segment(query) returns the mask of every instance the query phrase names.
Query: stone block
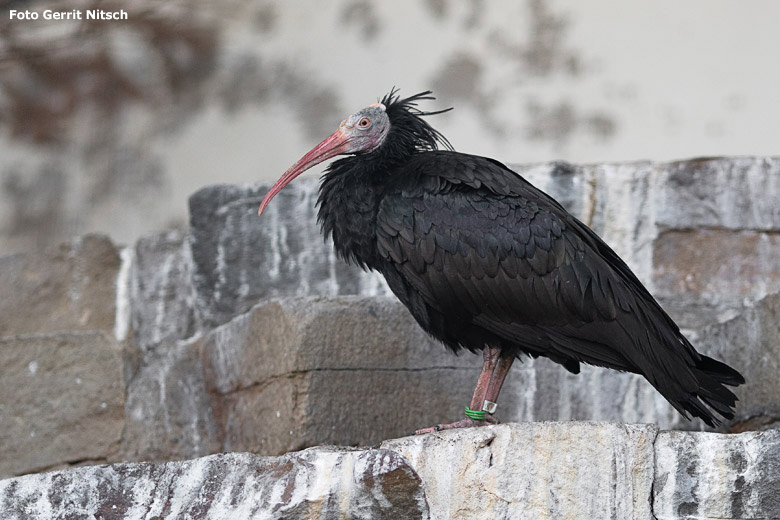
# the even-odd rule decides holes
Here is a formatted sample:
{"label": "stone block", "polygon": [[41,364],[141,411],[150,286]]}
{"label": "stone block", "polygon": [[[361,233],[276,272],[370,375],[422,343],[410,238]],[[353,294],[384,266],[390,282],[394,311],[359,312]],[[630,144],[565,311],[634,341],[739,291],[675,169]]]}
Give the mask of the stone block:
{"label": "stone block", "polygon": [[122,375],[121,349],[112,336],[99,332],[29,335],[0,339],[0,365],[4,368],[0,380],[0,476],[16,475],[66,464],[105,460],[117,451],[124,424],[124,385]]}
{"label": "stone block", "polygon": [[657,198],[656,222],[660,227],[677,229],[706,228],[741,230],[768,231],[780,229],[780,157],[720,157],[695,159],[659,164],[659,168],[664,174],[662,196]]}
{"label": "stone block", "polygon": [[128,381],[126,411],[127,421],[118,458],[122,460],[166,460],[191,458],[221,451],[222,441],[205,386],[200,358],[200,320],[195,303],[195,291],[192,281],[192,261],[188,234],[177,231],[168,231],[140,239],[135,245],[129,284],[132,304],[132,345],[127,345],[125,366]]}
{"label": "stone block", "polygon": [[585,190],[582,196],[585,200],[582,213],[574,215],[594,230],[627,264],[643,283],[648,284],[651,280],[652,255],[654,238],[657,234],[656,217],[657,197],[662,185],[662,179],[657,165],[649,162],[626,163],[590,165],[582,167]]}
{"label": "stone block", "polygon": [[773,519],[780,518],[780,430],[770,430],[763,432],[749,432],[736,435],[721,435],[703,432],[661,432],[656,441],[655,476],[653,486],[653,511],[657,520],[670,520],[683,518],[710,519],[753,519],[760,518]]}
{"label": "stone block", "polygon": [[652,518],[650,497],[653,484],[654,464],[653,443],[658,431],[656,427],[649,425],[598,423],[526,423],[447,431],[383,442],[381,447],[402,454],[422,480],[432,517],[439,519],[497,520],[519,518],[548,519],[589,519],[612,518],[645,520]]}
{"label": "stone block", "polygon": [[[655,241],[653,264],[653,283],[655,295],[675,306],[693,306],[702,309],[710,308],[714,310],[726,309],[730,312],[719,317],[731,317],[745,300],[755,300],[780,289],[780,235],[753,231],[736,231],[724,229],[691,229],[663,231]],[[710,323],[717,323],[720,313],[713,312]],[[709,324],[698,322],[702,326]]]}
{"label": "stone block", "polygon": [[399,303],[388,297],[365,298],[343,297],[338,299],[302,298],[274,300],[257,306],[250,312],[210,332],[204,340],[203,356],[207,384],[223,405],[214,405],[224,426],[226,448],[233,450],[249,450],[271,455],[316,444],[372,445],[388,437],[409,434],[418,428],[459,417],[470,398],[481,364],[481,357],[468,354],[454,356],[428,337]]}
{"label": "stone block", "polygon": [[324,447],[272,458],[240,453],[215,455],[195,460],[160,464],[129,463],[91,467],[27,476],[0,481],[0,516],[5,520],[48,520],[52,518],[120,518],[124,520],[142,520],[162,518],[246,519],[251,518],[283,518],[289,520],[307,520],[313,518],[347,518],[357,520],[426,519],[430,517],[420,479],[401,456],[390,450],[354,450]]}
{"label": "stone block", "polygon": [[[203,351],[206,382],[221,405],[213,405],[225,432],[225,445],[228,449],[257,451],[266,455],[323,443],[370,444],[420,428],[458,419],[469,401],[481,366],[481,357],[466,352],[457,357],[426,336],[400,303],[389,297],[364,298],[344,297],[336,299],[300,298],[274,300],[261,305],[206,335]],[[652,423],[667,429],[706,429],[702,422],[685,420],[643,377],[585,365],[579,374],[572,374],[548,359],[523,359],[516,362],[509,374],[501,398],[497,416],[504,422],[586,420]],[[736,407],[740,422],[759,413],[773,414],[779,402],[774,376],[780,369],[770,359],[780,359],[773,349],[771,327],[777,320],[769,307],[732,332],[703,333],[696,342],[700,351],[731,363],[749,378],[748,386],[737,390],[742,399]],[[747,333],[747,329],[758,330],[760,322],[765,332],[762,340]],[[746,365],[748,359],[765,360]]]}
{"label": "stone block", "polygon": [[192,282],[192,262],[188,235],[177,231],[169,231],[142,238],[135,244],[131,281],[133,339],[136,346],[144,352],[153,349],[163,342],[174,343],[178,340],[193,337],[200,328],[200,322],[195,303],[195,292]]}
{"label": "stone block", "polygon": [[323,444],[334,444],[352,446],[370,446],[392,437],[411,434],[418,428],[462,418],[464,405],[469,402],[478,369],[429,368],[421,370],[396,370],[350,369],[345,371],[329,369],[311,370],[274,379],[254,387],[225,394],[219,413],[224,430],[226,450],[248,450],[262,454],[277,454]]}
{"label": "stone block", "polygon": [[317,226],[315,205],[317,184],[316,179],[302,179],[281,192],[261,218],[256,212],[267,187],[262,185],[244,186],[218,185],[205,188],[190,197],[191,248],[194,265],[193,279],[197,292],[197,302],[205,324],[210,327],[221,324],[248,310],[260,300],[280,296],[324,295],[332,297],[345,294],[385,294],[387,290],[382,278],[348,265],[336,257],[331,242],[323,239]]}
{"label": "stone block", "polygon": [[126,421],[119,453],[114,459],[131,461],[187,459],[221,451],[222,439],[205,385],[200,357],[201,340],[197,338],[190,340],[164,343],[157,349],[144,355],[127,387],[127,395],[125,409]]}
{"label": "stone block", "polygon": [[108,238],[100,235],[87,235],[38,253],[18,254],[0,258],[0,324],[0,337],[24,334],[95,330],[114,331],[116,312],[116,280],[120,265],[119,252]]}
{"label": "stone block", "polygon": [[745,376],[747,383],[734,390],[740,400],[737,404],[737,413],[734,423],[728,426],[730,431],[739,431],[780,427],[780,331],[780,293],[775,293],[755,302],[750,302],[742,308],[738,316],[726,322],[712,325],[701,331],[696,341],[702,345],[706,345],[708,353],[726,362],[738,370]]}

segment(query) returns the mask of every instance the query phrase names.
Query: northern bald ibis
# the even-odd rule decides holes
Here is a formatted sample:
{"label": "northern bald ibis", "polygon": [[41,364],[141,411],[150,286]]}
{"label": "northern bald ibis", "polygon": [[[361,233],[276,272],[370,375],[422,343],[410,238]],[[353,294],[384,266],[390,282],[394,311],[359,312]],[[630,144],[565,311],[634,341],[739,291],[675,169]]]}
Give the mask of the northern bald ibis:
{"label": "northern bald ibis", "polygon": [[288,169],[263,198],[259,214],[282,188],[308,168],[339,155],[347,155],[329,165],[320,182],[318,219],[324,234],[332,237],[338,255],[348,262],[383,274],[390,288],[425,331],[452,350],[483,351],[484,365],[464,420],[420,430],[416,433],[498,422],[494,417],[501,385],[515,358],[545,356],[575,374],[584,363],[643,375],[684,417],[694,416],[713,426],[722,418],[732,419],[736,396],[724,385],[737,386],[745,379],[728,365],[698,353],[622,259],[587,226],[566,211],[559,203],[497,160],[453,151],[448,141],[423,118],[440,112],[423,112],[417,102],[432,99],[430,90],[401,100],[394,88],[380,102],[361,109],[343,121],[338,129]]}

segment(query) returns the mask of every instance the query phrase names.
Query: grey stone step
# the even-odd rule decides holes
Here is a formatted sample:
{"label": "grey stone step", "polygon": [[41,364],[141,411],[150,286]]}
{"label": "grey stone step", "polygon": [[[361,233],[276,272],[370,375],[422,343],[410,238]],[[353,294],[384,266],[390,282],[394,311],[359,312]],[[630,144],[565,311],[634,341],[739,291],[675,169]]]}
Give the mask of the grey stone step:
{"label": "grey stone step", "polygon": [[380,448],[360,449],[317,447],[279,457],[262,457],[241,453],[226,453],[193,460],[163,463],[125,463],[72,469],[0,480],[0,518],[11,520],[86,517],[136,519],[162,518],[239,519],[283,518],[288,520],[318,518],[429,518],[439,520],[498,520],[522,518],[588,520],[603,518],[648,520],[780,518],[780,430],[729,435],[699,432],[661,432],[653,425],[582,422],[507,424],[450,431],[385,441]]}

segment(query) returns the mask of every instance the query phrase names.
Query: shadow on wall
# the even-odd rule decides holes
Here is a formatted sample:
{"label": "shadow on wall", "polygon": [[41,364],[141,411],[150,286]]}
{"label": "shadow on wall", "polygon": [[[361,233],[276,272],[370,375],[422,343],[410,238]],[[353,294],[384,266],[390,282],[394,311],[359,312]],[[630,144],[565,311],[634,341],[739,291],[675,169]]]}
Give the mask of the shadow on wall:
{"label": "shadow on wall", "polygon": [[[38,20],[33,23],[0,18],[0,126],[8,131],[0,142],[0,240],[0,252],[31,251],[85,232],[100,231],[127,243],[150,231],[185,226],[184,204],[171,204],[197,188],[191,179],[221,179],[220,167],[233,167],[228,157],[187,169],[187,162],[167,148],[177,135],[192,131],[207,136],[212,130],[211,113],[238,119],[250,108],[258,108],[272,121],[278,105],[290,114],[296,137],[317,142],[354,106],[344,107],[335,78],[318,69],[317,54],[297,48],[288,56],[274,48],[296,36],[284,27],[300,22],[295,11],[273,2],[254,3],[238,0],[225,5],[178,0],[161,4],[145,0],[128,4],[93,0],[66,0],[57,9],[126,9],[130,18],[120,23]],[[430,1],[415,6],[433,33],[458,41],[432,69],[412,60],[403,75],[406,82],[434,88],[441,100],[480,117],[489,140],[510,141],[514,134],[528,140],[563,146],[577,136],[613,137],[616,119],[604,110],[586,110],[565,99],[550,102],[527,88],[509,114],[501,101],[511,95],[505,83],[494,85],[499,70],[509,70],[512,82],[522,86],[528,78],[563,82],[588,74],[580,54],[566,44],[570,21],[540,0],[528,0],[516,11],[524,26],[521,40],[506,34],[482,2],[473,2],[463,11],[446,2]],[[374,4],[344,0],[336,8],[334,22],[348,44],[381,61],[398,53],[381,38],[398,29],[401,22]],[[244,131],[258,135],[276,123],[260,119]],[[24,9],[41,12],[52,6],[41,0],[23,3]],[[471,48],[490,48],[491,64]],[[255,180],[258,172],[240,174]],[[236,36],[244,30],[248,35],[246,41]],[[465,48],[464,40],[476,43]]]}
{"label": "shadow on wall", "polygon": [[[129,20],[118,23],[37,20],[35,24],[13,21],[4,15],[0,21],[0,125],[8,130],[7,142],[0,144],[12,152],[6,161],[0,161],[0,193],[5,205],[0,252],[37,249],[92,227],[95,213],[123,211],[122,204],[168,205],[163,201],[175,176],[187,173],[167,171],[155,151],[155,139],[177,131],[209,105],[233,114],[247,104],[268,104],[281,97],[307,116],[306,130],[316,136],[326,127],[316,121],[337,121],[336,95],[330,90],[316,86],[309,75],[282,62],[245,54],[225,56],[218,9],[195,9],[190,2],[167,2],[164,7],[153,2],[119,3],[71,0],[68,9],[130,10]],[[256,23],[261,31],[270,29],[275,16],[268,6],[259,12]],[[41,1],[26,2],[24,9],[41,12],[51,6]],[[172,226],[169,221],[144,222],[144,231]],[[111,223],[119,234],[131,222],[119,220]],[[183,225],[184,215],[179,215],[175,225]]]}

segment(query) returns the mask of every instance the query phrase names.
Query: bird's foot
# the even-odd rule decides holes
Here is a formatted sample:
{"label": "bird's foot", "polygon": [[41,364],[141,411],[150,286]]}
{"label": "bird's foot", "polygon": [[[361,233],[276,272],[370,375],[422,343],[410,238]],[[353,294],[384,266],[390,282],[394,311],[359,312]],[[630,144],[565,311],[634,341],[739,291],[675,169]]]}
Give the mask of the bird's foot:
{"label": "bird's foot", "polygon": [[459,421],[447,424],[441,424],[434,426],[417,430],[416,430],[415,435],[419,435],[436,432],[444,430],[462,428],[485,426],[492,424],[497,424],[499,423],[498,419],[491,415],[486,415],[485,420],[477,420],[469,418],[466,418]]}

